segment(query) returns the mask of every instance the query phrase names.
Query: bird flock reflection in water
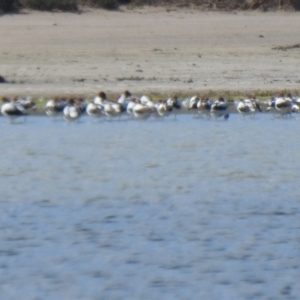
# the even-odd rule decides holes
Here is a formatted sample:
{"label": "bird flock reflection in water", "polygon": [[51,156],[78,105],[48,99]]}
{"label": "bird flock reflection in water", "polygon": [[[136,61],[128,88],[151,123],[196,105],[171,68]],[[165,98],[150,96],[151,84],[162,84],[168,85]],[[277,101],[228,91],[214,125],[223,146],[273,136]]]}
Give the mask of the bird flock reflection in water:
{"label": "bird flock reflection in water", "polygon": [[[205,96],[194,95],[189,98],[181,100],[175,95],[165,100],[153,101],[147,96],[136,97],[127,90],[115,101],[108,100],[106,93],[102,91],[97,94],[91,102],[87,102],[82,98],[72,98],[56,97],[48,100],[45,105],[45,115],[52,117],[63,116],[65,120],[70,122],[79,120],[81,116],[86,115],[93,118],[99,118],[104,117],[110,120],[114,118],[120,119],[124,115],[131,119],[146,120],[152,116],[156,118],[164,118],[173,115],[176,119],[176,115],[181,112],[193,112],[199,117],[207,119],[214,119],[227,120],[232,112],[236,111],[244,117],[253,116],[257,113],[262,111],[271,112],[274,116],[287,117],[299,112],[300,104],[300,98],[294,97],[290,94],[278,93],[273,97],[263,102],[265,108],[262,108],[262,102],[257,99],[255,95],[251,95],[238,101],[231,100],[227,101],[224,97],[219,97],[214,101]],[[9,119],[12,124],[17,117],[25,117],[30,114],[36,109],[36,106],[30,97],[9,99],[7,96],[2,98],[1,114]]]}

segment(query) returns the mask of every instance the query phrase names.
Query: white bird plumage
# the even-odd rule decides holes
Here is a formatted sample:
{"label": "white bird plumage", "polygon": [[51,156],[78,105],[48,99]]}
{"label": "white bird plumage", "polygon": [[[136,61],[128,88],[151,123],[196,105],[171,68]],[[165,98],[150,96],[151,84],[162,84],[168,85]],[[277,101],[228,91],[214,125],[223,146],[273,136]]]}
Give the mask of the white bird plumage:
{"label": "white bird plumage", "polygon": [[291,98],[289,97],[285,97],[283,93],[279,93],[279,94],[268,101],[268,104],[267,111],[272,111],[276,116],[276,114],[282,117],[285,116],[290,116],[292,112],[293,103]]}
{"label": "white bird plumage", "polygon": [[[149,118],[154,110],[155,108],[155,106],[153,102],[146,96],[142,96],[140,100],[137,101],[137,102],[132,109],[133,114],[135,118],[144,120]],[[143,101],[145,103],[142,103],[142,99]]]}
{"label": "white bird plumage", "polygon": [[14,100],[10,100],[9,98],[5,97],[2,98],[3,103],[1,107],[1,114],[8,118],[12,124],[14,120],[19,117],[24,116],[24,118],[27,114],[23,106],[21,106],[18,102]]}
{"label": "white bird plumage", "polygon": [[67,121],[78,121],[79,117],[81,116],[81,112],[80,107],[76,104],[75,100],[71,98],[72,99],[69,99],[67,104],[63,111],[64,116]]}
{"label": "white bird plumage", "polygon": [[86,112],[89,116],[97,118],[102,116],[104,115],[103,112],[103,107],[100,105],[98,105],[93,102],[89,103],[88,103],[86,108]]}
{"label": "white bird plumage", "polygon": [[56,116],[62,114],[64,109],[66,106],[66,101],[64,98],[60,98],[56,97],[52,99],[50,99],[46,102],[45,109],[45,113],[49,116]]}
{"label": "white bird plumage", "polygon": [[253,115],[255,112],[256,111],[252,101],[249,99],[241,99],[238,103],[236,109],[237,107],[237,111],[244,117],[249,115]]}
{"label": "white bird plumage", "polygon": [[170,115],[173,109],[172,107],[167,104],[167,101],[160,100],[159,102],[155,104],[156,112],[158,117],[165,117]]}
{"label": "white bird plumage", "polygon": [[201,97],[197,103],[197,109],[199,114],[203,117],[208,118],[210,117],[210,113],[211,109],[213,103],[210,101],[208,97],[204,96],[202,97]]}
{"label": "white bird plumage", "polygon": [[223,97],[219,97],[219,99],[214,102],[211,107],[210,113],[212,117],[218,118],[223,117],[224,119],[228,119],[229,117],[229,110],[228,105],[224,98]]}

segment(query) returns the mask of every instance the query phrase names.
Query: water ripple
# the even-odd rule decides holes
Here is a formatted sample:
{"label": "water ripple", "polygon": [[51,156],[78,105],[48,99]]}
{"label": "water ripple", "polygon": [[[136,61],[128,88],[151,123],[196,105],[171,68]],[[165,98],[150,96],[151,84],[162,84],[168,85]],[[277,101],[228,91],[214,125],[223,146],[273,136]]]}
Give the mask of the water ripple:
{"label": "water ripple", "polygon": [[179,122],[108,122],[90,123],[86,118],[79,124],[66,126],[61,122],[51,122],[46,118],[38,118],[18,126],[1,125],[6,134],[2,136],[1,145],[5,150],[0,158],[1,219],[0,224],[0,285],[2,297],[6,299],[100,299],[194,299],[196,294],[200,299],[297,299],[300,292],[299,278],[299,197],[298,188],[300,162],[296,159],[300,141],[296,134],[286,134],[295,131],[298,120],[294,119],[286,122],[272,120],[268,115],[261,115],[259,121],[243,122],[234,114],[228,122],[206,122],[183,115],[178,115]]}

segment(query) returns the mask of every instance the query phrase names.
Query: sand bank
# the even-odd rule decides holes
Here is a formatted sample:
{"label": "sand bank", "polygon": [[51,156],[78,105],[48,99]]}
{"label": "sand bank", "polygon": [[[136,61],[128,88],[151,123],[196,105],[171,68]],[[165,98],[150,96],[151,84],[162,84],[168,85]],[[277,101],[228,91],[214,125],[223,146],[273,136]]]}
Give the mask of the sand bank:
{"label": "sand bank", "polygon": [[273,50],[274,47],[292,45],[300,42],[299,35],[300,22],[299,13],[293,12],[264,13],[258,12],[234,12],[230,13],[212,12],[203,12],[196,10],[167,10],[163,8],[146,8],[134,10],[124,8],[119,11],[92,10],[88,9],[79,14],[26,11],[21,14],[0,16],[0,75],[4,76],[8,83],[0,84],[0,95],[27,95],[42,96],[60,94],[77,94],[94,95],[99,89],[111,93],[118,93],[126,89],[138,93],[169,93],[177,91],[188,93],[196,91],[219,90],[239,91],[292,89],[300,89],[300,48],[292,48],[285,51]]}

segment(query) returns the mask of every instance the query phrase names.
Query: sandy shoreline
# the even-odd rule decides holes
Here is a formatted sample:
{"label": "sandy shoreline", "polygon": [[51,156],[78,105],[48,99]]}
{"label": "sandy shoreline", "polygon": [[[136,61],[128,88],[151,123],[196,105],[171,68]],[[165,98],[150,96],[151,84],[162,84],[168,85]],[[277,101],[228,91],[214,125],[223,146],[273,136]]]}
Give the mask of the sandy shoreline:
{"label": "sandy shoreline", "polygon": [[221,13],[186,10],[172,10],[148,8],[137,10],[124,10],[113,12],[101,10],[87,10],[80,14],[39,12],[32,11],[17,15],[5,15],[0,17],[0,75],[4,76],[8,83],[0,84],[1,95],[23,95],[44,96],[61,94],[68,95],[92,95],[101,90],[111,93],[118,93],[127,88],[135,93],[166,93],[179,92],[188,94],[197,91],[201,92],[211,90],[246,91],[276,91],[281,89],[300,90],[300,47],[284,51],[272,50],[272,47],[292,45],[300,42],[298,29],[300,25],[299,13],[291,12],[266,13],[256,12]]}

